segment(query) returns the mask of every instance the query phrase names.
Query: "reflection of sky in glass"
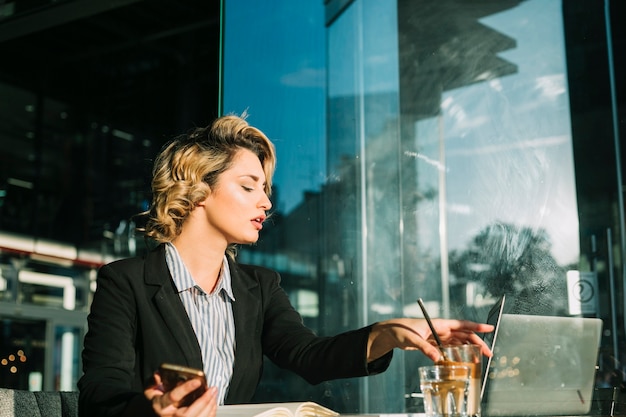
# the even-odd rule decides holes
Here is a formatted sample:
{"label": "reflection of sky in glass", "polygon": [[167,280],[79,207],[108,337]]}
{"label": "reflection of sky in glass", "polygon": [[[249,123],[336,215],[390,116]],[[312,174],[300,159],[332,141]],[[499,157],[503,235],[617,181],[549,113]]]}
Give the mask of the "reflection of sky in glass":
{"label": "reflection of sky in glass", "polygon": [[278,163],[274,182],[277,188],[278,210],[289,212],[302,198],[302,193],[307,190],[318,190],[325,176],[325,47],[324,6],[322,1],[277,1],[270,4],[253,0],[227,0],[225,4],[224,93],[224,113],[240,113],[247,109],[249,114],[248,121],[265,132],[274,142],[277,148]]}
{"label": "reflection of sky in glass", "polygon": [[361,92],[368,94],[398,92],[399,82],[399,74],[389,69],[397,69],[398,58],[396,0],[370,0],[355,3],[340,16],[339,20],[353,19],[353,25],[360,28],[349,33],[336,27],[342,26],[342,22],[335,22],[329,31],[329,42],[333,55],[345,58],[340,60],[335,60],[329,79],[328,94],[330,98],[343,97],[352,97]]}
{"label": "reflection of sky in glass", "polygon": [[[514,8],[482,19],[481,23],[516,40],[517,47],[499,54],[519,68],[517,73],[444,93],[442,98],[443,126],[446,148],[448,229],[450,249],[463,248],[484,226],[497,221],[538,229],[546,227],[552,240],[554,255],[560,263],[573,262],[578,255],[578,229],[560,1],[554,0],[529,0]],[[250,122],[265,131],[277,144],[278,164],[275,180],[278,189],[279,209],[287,213],[300,201],[304,190],[318,190],[325,177],[325,35],[323,2],[275,2],[271,8],[250,0],[228,0],[226,4],[224,79],[224,112],[240,112],[248,108]],[[329,30],[328,35],[334,56],[345,56],[330,69],[329,99],[365,94],[398,93],[397,65],[389,62],[398,59],[395,43],[397,38],[396,8],[391,0],[356,2],[339,19],[354,19],[361,31],[346,38],[346,32]],[[420,147],[420,180],[422,187],[437,186],[438,136],[439,123],[435,120],[423,120],[417,125]],[[359,50],[384,52],[359,55]],[[436,237],[422,231],[421,236],[431,239]],[[368,43],[366,50],[359,46],[359,42]]]}
{"label": "reflection of sky in glass", "polygon": [[361,153],[361,139],[367,140],[385,134],[390,124],[397,123],[399,108],[398,92],[399,88],[398,28],[395,0],[362,0],[351,4],[327,30],[329,60],[327,69],[328,73],[328,131],[329,135],[327,161],[329,175],[334,180],[341,177],[340,173],[347,166],[355,163],[355,157]]}
{"label": "reflection of sky in glass", "polygon": [[[522,3],[519,7],[483,19],[482,23],[516,40],[517,47],[500,55],[518,66],[518,73],[448,92],[442,98],[443,134],[445,138],[448,231],[450,248],[462,248],[482,229],[495,221],[538,229],[545,228],[551,237],[554,257],[562,264],[576,261],[578,254],[578,227],[564,50],[560,2],[555,0],[536,0]],[[429,132],[431,145],[427,157],[438,160],[438,124],[427,120],[418,127],[418,131]],[[434,163],[420,168],[432,186],[437,185],[437,170]]]}

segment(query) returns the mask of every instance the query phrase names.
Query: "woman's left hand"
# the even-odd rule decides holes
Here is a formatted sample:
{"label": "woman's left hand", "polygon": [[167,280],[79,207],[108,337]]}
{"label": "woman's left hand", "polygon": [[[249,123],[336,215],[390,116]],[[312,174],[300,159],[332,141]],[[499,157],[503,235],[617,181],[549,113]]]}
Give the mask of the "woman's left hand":
{"label": "woman's left hand", "polygon": [[189,406],[179,406],[180,401],[188,394],[200,387],[200,381],[196,379],[191,379],[179,385],[168,392],[164,392],[159,373],[155,373],[154,376],[155,383],[144,390],[144,394],[147,399],[151,401],[155,416],[166,417],[215,417],[217,412],[218,403],[217,394],[218,392],[216,387],[210,387]]}
{"label": "woman's left hand", "polygon": [[[419,350],[434,361],[441,360],[441,353],[437,347],[436,341],[425,319],[399,318],[384,321],[374,324],[370,333],[368,344],[368,362],[378,359],[394,348],[399,348],[405,350]],[[489,357],[492,353],[489,348],[477,333],[486,333],[494,331],[493,325],[478,323],[466,320],[440,319],[432,319],[433,326],[443,344],[449,345],[458,344],[475,344],[480,346],[483,354]]]}

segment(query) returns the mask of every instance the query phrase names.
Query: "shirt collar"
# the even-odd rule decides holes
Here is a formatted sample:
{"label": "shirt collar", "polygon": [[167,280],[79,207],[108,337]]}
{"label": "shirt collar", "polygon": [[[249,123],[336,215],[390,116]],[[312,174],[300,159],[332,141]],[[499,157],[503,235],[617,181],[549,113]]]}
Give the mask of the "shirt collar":
{"label": "shirt collar", "polygon": [[[183,292],[195,287],[201,290],[187,269],[175,246],[170,241],[165,244],[166,250],[166,262],[171,273],[173,280],[178,292]],[[214,293],[216,294],[223,290],[231,300],[235,300],[232,288],[232,280],[228,261],[226,255],[224,255],[222,267],[219,279]]]}

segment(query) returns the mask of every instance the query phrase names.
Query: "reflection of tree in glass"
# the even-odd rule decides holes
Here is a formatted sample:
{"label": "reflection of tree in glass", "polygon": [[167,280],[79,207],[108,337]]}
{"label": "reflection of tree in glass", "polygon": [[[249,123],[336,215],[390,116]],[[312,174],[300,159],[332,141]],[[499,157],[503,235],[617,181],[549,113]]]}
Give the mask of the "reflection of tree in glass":
{"label": "reflection of tree in glass", "polygon": [[487,227],[475,235],[467,250],[460,252],[453,251],[450,255],[450,270],[456,277],[480,283],[488,293],[494,296],[507,295],[509,311],[522,314],[565,314],[567,305],[566,269],[559,266],[551,253],[551,244],[548,234],[544,229],[534,230],[528,227],[519,227],[510,224],[496,223]]}

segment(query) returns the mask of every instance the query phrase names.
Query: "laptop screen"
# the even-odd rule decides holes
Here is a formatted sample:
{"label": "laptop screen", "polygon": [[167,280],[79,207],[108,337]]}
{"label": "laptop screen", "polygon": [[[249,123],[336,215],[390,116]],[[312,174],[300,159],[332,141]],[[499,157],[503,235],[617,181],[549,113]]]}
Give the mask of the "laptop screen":
{"label": "laptop screen", "polygon": [[497,310],[496,324],[498,332],[493,335],[492,350],[494,354],[486,366],[483,383],[482,410],[484,416],[512,416],[582,414],[587,413],[591,406],[597,357],[602,325],[602,320],[593,318],[565,317],[507,314],[503,314],[501,305]]}
{"label": "laptop screen", "polygon": [[[483,335],[483,339],[487,345],[493,351],[498,334],[500,320],[503,313],[506,299],[506,295],[502,295],[490,310],[487,318],[486,323],[494,326],[494,331],[490,333],[486,333]],[[484,361],[483,359],[482,372],[481,399],[483,399],[485,390],[486,383],[489,373],[488,371],[490,367],[493,356]]]}

